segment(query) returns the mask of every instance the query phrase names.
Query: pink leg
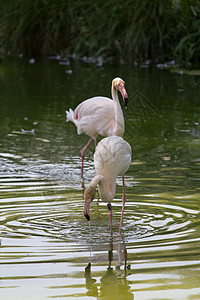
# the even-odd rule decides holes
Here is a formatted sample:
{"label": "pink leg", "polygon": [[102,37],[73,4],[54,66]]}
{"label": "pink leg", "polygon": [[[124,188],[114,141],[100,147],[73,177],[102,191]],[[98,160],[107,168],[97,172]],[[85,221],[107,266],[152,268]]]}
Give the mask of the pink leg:
{"label": "pink leg", "polygon": [[[87,148],[93,140],[93,138],[90,138],[90,139],[86,145],[82,148],[81,153],[82,164],[81,169],[81,177],[83,177],[83,164],[84,160],[85,152]],[[97,143],[96,139],[94,139],[95,143],[95,147],[97,144]]]}
{"label": "pink leg", "polygon": [[108,206],[109,214],[110,223],[111,237],[113,233],[112,224],[112,207],[110,203],[108,203],[107,206]]}
{"label": "pink leg", "polygon": [[124,208],[126,199],[125,194],[125,189],[124,176],[122,176],[123,187],[123,191],[122,204],[122,211],[121,215],[120,226],[119,232],[121,235],[121,229],[122,225],[123,217]]}

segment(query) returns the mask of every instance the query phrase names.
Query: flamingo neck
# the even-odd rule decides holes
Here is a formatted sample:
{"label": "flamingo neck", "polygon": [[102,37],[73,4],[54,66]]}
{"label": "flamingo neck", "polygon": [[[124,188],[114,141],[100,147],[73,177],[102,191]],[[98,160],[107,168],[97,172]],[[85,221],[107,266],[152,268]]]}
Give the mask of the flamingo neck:
{"label": "flamingo neck", "polygon": [[113,85],[111,90],[113,102],[114,102],[115,120],[115,125],[113,131],[113,135],[122,136],[123,136],[124,132],[124,119],[123,114],[119,100],[118,96],[118,92],[116,88]]}
{"label": "flamingo neck", "polygon": [[93,179],[90,185],[94,186],[95,189],[97,186],[98,185],[99,192],[101,200],[105,202],[111,202],[113,199],[115,194],[116,188],[116,179],[113,178],[111,181],[111,179],[107,180],[109,179],[106,180],[104,176],[100,175],[96,175]]}

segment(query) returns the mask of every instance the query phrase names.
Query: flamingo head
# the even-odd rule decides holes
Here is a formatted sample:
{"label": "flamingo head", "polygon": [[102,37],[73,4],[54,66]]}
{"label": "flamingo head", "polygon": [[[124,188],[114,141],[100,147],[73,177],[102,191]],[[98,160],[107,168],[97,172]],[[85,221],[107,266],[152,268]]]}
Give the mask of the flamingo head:
{"label": "flamingo head", "polygon": [[125,107],[127,107],[128,99],[128,95],[125,88],[125,83],[121,78],[117,77],[118,78],[113,79],[112,83],[112,87],[119,91],[121,93],[123,100],[125,104]]}
{"label": "flamingo head", "polygon": [[83,213],[85,217],[89,222],[90,220],[90,213],[89,215],[90,209],[90,205],[93,200],[95,196],[95,192],[96,188],[93,186],[91,185],[85,190],[84,195],[84,204]]}

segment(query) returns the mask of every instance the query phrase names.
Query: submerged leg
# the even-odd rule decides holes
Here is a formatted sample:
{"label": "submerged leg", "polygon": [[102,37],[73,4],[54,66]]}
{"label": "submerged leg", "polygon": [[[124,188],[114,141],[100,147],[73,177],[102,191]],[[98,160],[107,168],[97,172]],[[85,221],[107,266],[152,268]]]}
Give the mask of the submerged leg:
{"label": "submerged leg", "polygon": [[85,188],[84,179],[83,176],[81,180],[82,182],[82,188],[83,198],[84,200],[84,194]]}
{"label": "submerged leg", "polygon": [[123,217],[124,208],[126,199],[125,194],[125,189],[124,176],[122,176],[123,187],[123,191],[122,204],[122,211],[121,215],[120,226],[119,232],[121,235],[121,229],[122,225]]}
{"label": "submerged leg", "polygon": [[81,153],[82,164],[81,169],[81,177],[83,177],[83,164],[84,160],[85,152],[87,148],[90,144],[92,142],[93,138],[90,138],[90,139],[86,145],[82,148]]}
{"label": "submerged leg", "polygon": [[111,203],[108,203],[107,206],[108,206],[109,214],[110,223],[111,237],[113,233],[112,224],[112,208]]}

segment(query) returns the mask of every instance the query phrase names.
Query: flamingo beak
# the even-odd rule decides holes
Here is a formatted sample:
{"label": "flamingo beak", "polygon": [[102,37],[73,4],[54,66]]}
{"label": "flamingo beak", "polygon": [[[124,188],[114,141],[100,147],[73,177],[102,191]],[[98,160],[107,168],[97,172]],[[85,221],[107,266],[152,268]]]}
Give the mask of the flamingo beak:
{"label": "flamingo beak", "polygon": [[88,222],[89,220],[90,222],[90,217],[89,213],[90,209],[90,202],[86,202],[86,200],[84,204],[83,213],[84,215]]}
{"label": "flamingo beak", "polygon": [[128,100],[128,98],[124,98],[125,106],[125,108],[127,108]]}
{"label": "flamingo beak", "polygon": [[88,222],[89,220],[90,222],[90,216],[87,214],[84,215]]}
{"label": "flamingo beak", "polygon": [[91,185],[84,191],[84,204],[83,213],[85,217],[89,222],[90,220],[90,214],[89,216],[91,202],[92,202],[95,196],[95,188],[97,188]]}
{"label": "flamingo beak", "polygon": [[120,85],[119,83],[118,87],[118,91],[119,90],[122,96],[123,100],[125,104],[125,108],[127,108],[128,100],[128,95],[124,86],[125,85]]}

